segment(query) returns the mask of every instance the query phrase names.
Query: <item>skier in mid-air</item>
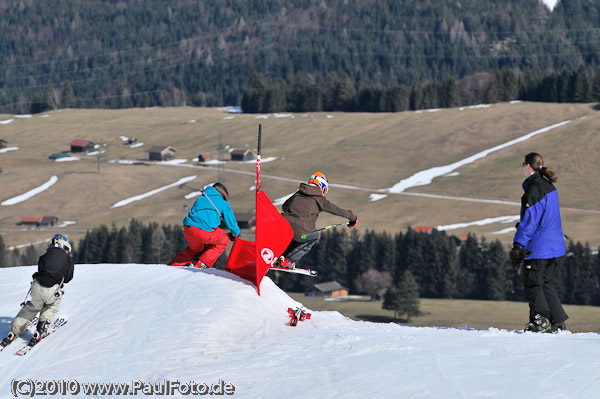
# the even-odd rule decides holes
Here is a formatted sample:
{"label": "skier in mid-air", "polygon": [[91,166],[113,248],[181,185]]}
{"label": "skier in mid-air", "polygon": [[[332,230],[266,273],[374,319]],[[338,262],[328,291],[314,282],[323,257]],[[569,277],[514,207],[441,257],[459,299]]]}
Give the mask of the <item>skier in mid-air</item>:
{"label": "skier in mid-air", "polygon": [[[228,200],[228,191],[224,185],[218,182],[205,188],[202,196],[197,199],[188,214],[183,220],[184,232],[188,245],[184,250],[180,251],[169,264],[173,266],[192,266],[198,268],[208,268],[213,266],[217,259],[226,249],[230,240],[232,241],[240,235],[240,230]],[[227,233],[219,227],[221,223],[221,216],[232,233]]]}
{"label": "skier in mid-air", "polygon": [[31,299],[23,303],[20,311],[11,323],[11,329],[0,345],[7,346],[16,338],[24,333],[28,325],[39,312],[37,327],[29,345],[34,345],[47,335],[48,329],[60,307],[61,299],[64,294],[63,285],[71,281],[73,277],[74,267],[71,250],[71,245],[66,235],[56,234],[51,239],[46,252],[38,259],[38,271],[34,273],[30,291]]}
{"label": "skier in mid-air", "polygon": [[325,196],[328,192],[329,184],[325,175],[320,172],[314,172],[306,183],[301,183],[298,190],[282,205],[282,215],[290,224],[294,233],[294,237],[281,257],[275,261],[274,266],[286,268],[294,268],[300,259],[307,254],[317,241],[320,233],[316,230],[316,222],[320,212],[325,212],[348,219],[348,227],[353,228],[357,223],[357,216],[350,210],[343,209],[328,200]]}

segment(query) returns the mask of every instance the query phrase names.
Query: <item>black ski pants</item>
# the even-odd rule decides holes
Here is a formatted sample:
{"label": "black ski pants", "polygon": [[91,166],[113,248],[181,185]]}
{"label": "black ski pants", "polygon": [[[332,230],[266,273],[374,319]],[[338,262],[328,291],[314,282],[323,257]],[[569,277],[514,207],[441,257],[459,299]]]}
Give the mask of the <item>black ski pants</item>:
{"label": "black ski pants", "polygon": [[305,238],[295,236],[292,240],[288,246],[283,255],[284,256],[295,263],[297,263],[310,251],[317,241],[319,237],[319,231],[314,231],[306,235]]}
{"label": "black ski pants", "polygon": [[530,314],[530,321],[533,322],[533,318],[537,313],[548,318],[554,324],[558,324],[566,321],[568,317],[563,308],[555,288],[554,281],[555,277],[556,257],[549,259],[532,259],[524,261],[524,270],[523,279],[525,296],[529,302]]}

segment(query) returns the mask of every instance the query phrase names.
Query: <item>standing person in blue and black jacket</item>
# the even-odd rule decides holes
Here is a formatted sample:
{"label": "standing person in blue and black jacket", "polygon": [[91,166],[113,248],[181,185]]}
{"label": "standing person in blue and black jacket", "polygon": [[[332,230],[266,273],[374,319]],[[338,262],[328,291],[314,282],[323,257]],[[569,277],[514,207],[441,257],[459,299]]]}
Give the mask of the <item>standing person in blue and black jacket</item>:
{"label": "standing person in blue and black jacket", "polygon": [[520,267],[522,262],[524,266],[523,280],[525,294],[529,302],[530,312],[530,322],[525,326],[525,331],[541,332],[553,332],[566,329],[565,322],[568,318],[562,306],[554,285],[555,271],[557,258],[565,255],[565,244],[560,213],[558,193],[553,183],[557,181],[557,175],[551,168],[544,166],[542,156],[533,152],[526,155],[523,165],[523,169],[526,179],[523,183],[524,194],[521,199],[521,208],[520,221],[517,225],[517,231],[514,238],[513,248],[510,252],[511,261],[515,267]]}

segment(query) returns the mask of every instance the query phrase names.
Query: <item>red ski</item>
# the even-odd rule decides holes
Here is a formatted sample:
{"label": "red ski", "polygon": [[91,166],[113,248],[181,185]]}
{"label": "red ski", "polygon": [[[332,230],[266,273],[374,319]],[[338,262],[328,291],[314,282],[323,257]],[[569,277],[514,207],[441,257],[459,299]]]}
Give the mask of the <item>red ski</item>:
{"label": "red ski", "polygon": [[311,313],[309,313],[305,310],[303,306],[301,307],[297,307],[296,309],[288,308],[288,313],[291,317],[290,326],[296,326],[299,321],[303,321],[306,319],[310,319],[311,317]]}
{"label": "red ski", "polygon": [[308,269],[296,268],[289,268],[277,266],[272,266],[271,265],[270,270],[282,271],[290,273],[300,274],[313,277],[317,276],[317,271]]}

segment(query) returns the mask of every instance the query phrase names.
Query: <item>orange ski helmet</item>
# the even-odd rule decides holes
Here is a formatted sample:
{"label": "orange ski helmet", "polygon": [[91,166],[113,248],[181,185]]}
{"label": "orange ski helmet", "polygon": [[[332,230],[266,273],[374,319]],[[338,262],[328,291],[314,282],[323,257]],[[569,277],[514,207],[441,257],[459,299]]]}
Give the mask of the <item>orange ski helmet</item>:
{"label": "orange ski helmet", "polygon": [[314,172],[311,176],[308,182],[309,185],[314,185],[320,188],[323,195],[325,195],[328,191],[328,185],[329,187],[328,181],[326,177],[323,173],[319,172]]}

